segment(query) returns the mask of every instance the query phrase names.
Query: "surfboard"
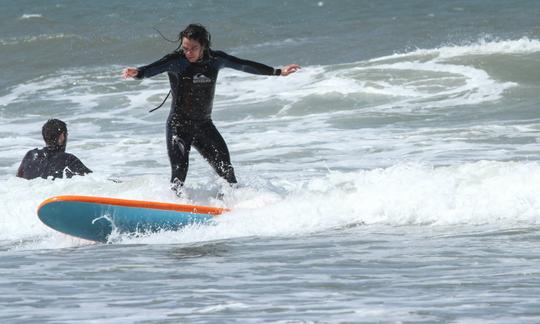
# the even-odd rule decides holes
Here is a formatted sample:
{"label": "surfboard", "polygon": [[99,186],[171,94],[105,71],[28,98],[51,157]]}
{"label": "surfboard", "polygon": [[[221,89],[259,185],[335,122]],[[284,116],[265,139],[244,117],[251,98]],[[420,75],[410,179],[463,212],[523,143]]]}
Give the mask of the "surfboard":
{"label": "surfboard", "polygon": [[37,211],[38,217],[44,224],[53,229],[71,236],[97,242],[107,242],[110,235],[114,232],[132,234],[154,232],[162,230],[174,231],[190,224],[210,222],[214,217],[230,210],[224,208],[135,200],[89,196],[72,196],[56,196],[47,199],[40,204]]}

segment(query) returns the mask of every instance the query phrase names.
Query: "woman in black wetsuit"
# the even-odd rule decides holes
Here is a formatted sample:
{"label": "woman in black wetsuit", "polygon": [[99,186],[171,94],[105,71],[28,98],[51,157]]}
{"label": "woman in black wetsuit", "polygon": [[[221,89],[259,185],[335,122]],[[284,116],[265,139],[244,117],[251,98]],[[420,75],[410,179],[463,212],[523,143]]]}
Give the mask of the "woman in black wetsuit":
{"label": "woman in black wetsuit", "polygon": [[123,72],[124,78],[133,78],[140,79],[167,72],[170,82],[172,97],[171,111],[167,121],[166,133],[168,153],[172,170],[171,179],[172,189],[179,190],[186,179],[191,146],[195,147],[199,152],[210,164],[219,176],[223,177],[229,184],[237,183],[226,143],[212,122],[211,115],[217,77],[220,69],[227,67],[253,74],[266,75],[286,76],[297,71],[300,67],[295,64],[287,65],[280,69],[276,69],[260,63],[240,59],[222,52],[210,49],[210,35],[202,25],[196,24],[191,24],[181,32],[178,38],[181,42],[178,50],[149,65],[136,68],[126,68]]}

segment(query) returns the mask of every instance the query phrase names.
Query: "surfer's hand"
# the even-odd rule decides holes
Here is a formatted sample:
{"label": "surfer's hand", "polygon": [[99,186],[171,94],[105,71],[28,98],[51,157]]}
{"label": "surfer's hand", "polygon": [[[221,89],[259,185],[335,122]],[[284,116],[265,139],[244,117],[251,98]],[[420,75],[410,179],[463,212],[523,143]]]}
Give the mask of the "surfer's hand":
{"label": "surfer's hand", "polygon": [[136,77],[138,74],[138,69],[130,67],[124,69],[122,75],[124,79]]}
{"label": "surfer's hand", "polygon": [[301,67],[297,64],[290,64],[283,67],[282,66],[281,72],[281,76],[286,76],[295,72],[299,70],[300,68]]}

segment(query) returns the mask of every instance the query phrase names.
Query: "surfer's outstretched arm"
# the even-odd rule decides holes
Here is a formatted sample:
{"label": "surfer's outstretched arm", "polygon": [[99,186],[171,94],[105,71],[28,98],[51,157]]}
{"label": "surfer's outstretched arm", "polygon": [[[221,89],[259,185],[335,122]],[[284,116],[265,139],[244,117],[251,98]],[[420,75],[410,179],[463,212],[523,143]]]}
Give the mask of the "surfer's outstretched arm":
{"label": "surfer's outstretched arm", "polygon": [[123,70],[122,75],[125,78],[134,78],[139,79],[151,77],[164,72],[172,72],[181,73],[185,69],[188,64],[187,60],[181,56],[177,53],[168,54],[159,60],[155,62],[148,65],[135,68],[136,67],[129,67]]}
{"label": "surfer's outstretched arm", "polygon": [[260,63],[252,61],[241,59],[231,55],[227,54],[222,51],[212,51],[212,54],[217,57],[222,67],[227,67],[249,73],[253,74],[262,75],[267,75],[286,76],[297,71],[301,67],[297,64],[293,64],[287,65],[280,69],[276,69],[267,65]]}

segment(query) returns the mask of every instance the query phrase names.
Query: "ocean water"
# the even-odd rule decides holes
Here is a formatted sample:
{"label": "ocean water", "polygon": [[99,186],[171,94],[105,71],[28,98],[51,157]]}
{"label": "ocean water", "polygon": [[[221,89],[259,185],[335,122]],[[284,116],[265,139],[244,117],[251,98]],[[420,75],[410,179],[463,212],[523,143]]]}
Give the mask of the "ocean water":
{"label": "ocean water", "polygon": [[[1,0],[0,19],[0,321],[4,323],[256,323],[383,322],[536,323],[540,321],[540,111],[540,1],[327,1],[15,1]],[[290,63],[300,63],[302,70],[285,78],[255,76],[232,70],[221,70],[212,118],[228,144],[241,188],[229,189],[194,150],[184,196],[181,200],[168,189],[169,164],[165,147],[165,123],[169,104],[153,113],[147,111],[160,103],[169,90],[166,75],[140,81],[121,79],[122,68],[149,64],[177,47],[161,38],[155,28],[171,39],[190,22],[201,22],[212,32],[213,48],[278,67]],[[232,211],[217,218],[215,223],[136,237],[118,235],[110,244],[95,244],[57,233],[40,223],[35,208],[49,196],[79,194],[229,207]],[[66,120],[70,134],[68,151],[78,156],[95,173],[69,180],[20,180],[13,175],[27,150],[42,146],[41,126],[49,117]],[[214,198],[219,191],[226,192],[223,201]]]}

